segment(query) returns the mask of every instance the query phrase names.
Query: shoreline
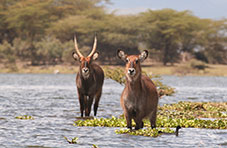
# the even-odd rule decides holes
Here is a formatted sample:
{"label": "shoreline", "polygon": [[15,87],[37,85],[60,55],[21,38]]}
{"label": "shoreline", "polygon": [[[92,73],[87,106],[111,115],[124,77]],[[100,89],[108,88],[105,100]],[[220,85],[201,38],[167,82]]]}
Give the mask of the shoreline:
{"label": "shoreline", "polygon": [[[164,66],[160,64],[148,65],[144,64],[143,66],[142,64],[142,70],[149,74],[156,75],[165,75],[186,76],[222,76],[227,77],[227,65],[222,65],[206,64],[209,66],[205,70],[201,70],[190,68],[185,67],[185,64],[176,64],[173,66]],[[30,66],[32,65],[17,64],[16,69],[8,68],[6,68],[2,63],[0,66],[0,74],[4,73],[25,74],[72,74],[77,73],[79,65],[79,64],[72,65],[68,64],[50,65]],[[124,66],[114,65],[101,65],[102,68],[105,69],[105,67],[114,68],[124,68]]]}

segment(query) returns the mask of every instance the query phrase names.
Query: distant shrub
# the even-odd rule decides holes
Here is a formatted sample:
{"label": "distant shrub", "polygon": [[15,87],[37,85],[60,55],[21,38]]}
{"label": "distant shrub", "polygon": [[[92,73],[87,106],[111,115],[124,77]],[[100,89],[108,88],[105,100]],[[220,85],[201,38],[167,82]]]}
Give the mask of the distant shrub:
{"label": "distant shrub", "polygon": [[124,70],[121,68],[116,68],[104,67],[105,78],[108,78],[113,80],[121,84],[124,84],[125,82],[125,77]]}
{"label": "distant shrub", "polygon": [[195,59],[192,59],[190,62],[190,67],[196,69],[200,70],[204,70],[208,67],[205,62],[200,61]]}
{"label": "distant shrub", "polygon": [[195,59],[191,59],[191,60],[184,64],[182,64],[178,67],[176,68],[174,72],[180,75],[196,74],[200,73],[204,74],[202,73],[206,73],[206,68],[208,68],[207,64],[206,63]]}

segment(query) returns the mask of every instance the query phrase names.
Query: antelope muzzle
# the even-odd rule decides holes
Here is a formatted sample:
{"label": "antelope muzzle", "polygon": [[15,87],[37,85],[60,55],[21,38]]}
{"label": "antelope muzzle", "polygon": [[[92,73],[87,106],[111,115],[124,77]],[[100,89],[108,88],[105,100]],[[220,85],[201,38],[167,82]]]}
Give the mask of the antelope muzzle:
{"label": "antelope muzzle", "polygon": [[88,78],[90,73],[90,71],[88,67],[88,63],[86,60],[83,65],[84,65],[81,70],[82,72],[82,74],[84,78]]}
{"label": "antelope muzzle", "polygon": [[82,68],[83,75],[84,74],[86,75],[89,74],[89,69],[86,67]]}
{"label": "antelope muzzle", "polygon": [[128,68],[128,75],[131,76],[135,76],[136,72],[135,68]]}

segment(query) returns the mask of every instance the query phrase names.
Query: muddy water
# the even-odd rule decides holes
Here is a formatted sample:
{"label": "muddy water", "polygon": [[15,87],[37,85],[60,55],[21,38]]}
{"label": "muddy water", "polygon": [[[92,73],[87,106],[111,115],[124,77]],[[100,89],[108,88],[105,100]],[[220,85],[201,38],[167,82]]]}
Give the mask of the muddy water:
{"label": "muddy water", "polygon": [[[118,135],[113,131],[118,128],[88,127],[77,127],[73,126],[73,120],[80,115],[78,99],[76,94],[75,75],[69,74],[65,75],[61,74],[57,75],[47,74],[0,74],[0,147],[51,147],[81,147],[88,148],[95,144],[101,148],[112,147],[112,148],[119,147],[186,147],[227,147],[227,130],[196,129],[190,128],[180,130],[179,137],[172,135],[165,135],[155,138],[136,136],[122,135]],[[161,105],[165,103],[174,103],[180,101],[213,101],[220,102],[227,101],[227,77],[185,77],[163,76],[164,83],[176,88],[177,93],[173,96],[162,98],[159,103]],[[105,80],[103,92],[98,111],[97,118],[104,117],[119,116],[122,112],[119,101],[123,86],[111,80]],[[79,144],[73,145],[67,143],[63,136],[70,138],[78,137]],[[15,119],[15,116],[28,115],[34,117],[34,120],[23,120]],[[93,110],[91,114],[93,115]]]}

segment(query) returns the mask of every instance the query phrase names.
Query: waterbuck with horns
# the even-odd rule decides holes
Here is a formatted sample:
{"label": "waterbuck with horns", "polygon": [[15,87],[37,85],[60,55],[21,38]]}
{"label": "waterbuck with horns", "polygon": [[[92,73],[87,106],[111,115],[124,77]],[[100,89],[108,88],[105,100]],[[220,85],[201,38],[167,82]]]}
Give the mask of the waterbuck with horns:
{"label": "waterbuck with horns", "polygon": [[91,107],[93,102],[94,97],[95,101],[93,109],[94,109],[94,116],[96,116],[97,112],[98,106],[102,92],[102,88],[104,79],[104,73],[101,67],[93,62],[93,61],[97,59],[99,54],[97,51],[96,53],[97,39],[95,35],[93,49],[87,57],[84,57],[81,53],[78,48],[76,36],[74,34],[74,38],[75,52],[72,53],[72,55],[75,60],[80,62],[80,65],[79,70],[76,77],[76,82],[78,95],[80,106],[81,117],[83,117],[84,109],[85,111],[85,116],[89,116],[91,111]]}
{"label": "waterbuck with horns", "polygon": [[126,77],[126,82],[125,87],[122,93],[120,102],[123,109],[125,118],[126,118],[127,124],[127,128],[133,129],[132,128],[132,120],[133,118],[136,124],[135,130],[142,128],[143,128],[143,122],[142,120],[147,116],[150,121],[151,127],[154,128],[156,127],[156,116],[158,101],[158,94],[156,88],[156,87],[150,78],[146,76],[141,74],[141,67],[140,63],[144,61],[148,56],[148,52],[149,51],[145,50],[139,55],[128,55],[123,52],[125,51],[118,50],[117,52],[117,56],[126,63],[125,71]]}

